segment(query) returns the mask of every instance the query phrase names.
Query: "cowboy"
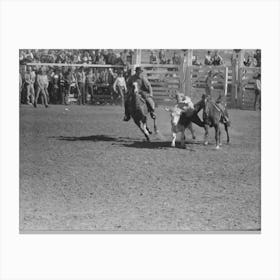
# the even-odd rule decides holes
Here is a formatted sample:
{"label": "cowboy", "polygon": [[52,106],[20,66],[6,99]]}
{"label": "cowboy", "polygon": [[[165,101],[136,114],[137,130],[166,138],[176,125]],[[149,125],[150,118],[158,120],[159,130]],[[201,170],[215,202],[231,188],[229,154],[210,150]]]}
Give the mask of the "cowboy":
{"label": "cowboy", "polygon": [[[128,92],[131,92],[133,89],[133,83],[137,83],[139,91],[139,93],[146,103],[151,116],[154,120],[155,116],[154,112],[155,108],[155,104],[153,98],[153,93],[152,88],[150,82],[146,79],[148,78],[144,77],[142,73],[143,71],[141,67],[136,67],[135,72],[135,74],[131,76],[128,80],[127,84],[128,88]],[[129,97],[125,102],[125,116],[123,120],[125,121],[129,121],[130,117],[129,110]]]}
{"label": "cowboy", "polygon": [[[209,71],[205,82],[206,83],[205,92],[206,92],[205,96],[208,101],[215,103],[215,104],[221,112],[222,116],[223,123],[228,123],[229,125],[229,120],[226,113],[225,114],[225,109],[223,105],[221,104],[222,98],[221,93],[219,96],[217,100],[215,101],[212,100],[212,91],[214,88],[212,82],[213,79],[217,74],[212,75],[212,71]],[[204,113],[204,115],[207,120],[207,113],[204,109],[203,115]]]}

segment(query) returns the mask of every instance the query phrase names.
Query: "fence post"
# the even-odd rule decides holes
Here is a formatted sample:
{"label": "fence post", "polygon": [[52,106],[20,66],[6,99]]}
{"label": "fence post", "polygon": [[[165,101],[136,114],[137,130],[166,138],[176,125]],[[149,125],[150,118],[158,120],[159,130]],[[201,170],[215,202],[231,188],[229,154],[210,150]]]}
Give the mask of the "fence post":
{"label": "fence post", "polygon": [[141,65],[141,49],[135,49],[135,51],[132,57],[132,74],[134,74],[135,73],[135,69],[136,67]]}
{"label": "fence post", "polygon": [[227,97],[227,93],[228,81],[228,67],[225,67],[224,72],[224,93],[225,97]]}
{"label": "fence post", "polygon": [[191,71],[192,62],[193,50],[191,49],[187,50],[186,50],[183,57],[182,56],[180,71],[180,90],[186,95],[191,97],[191,90],[192,86]]}
{"label": "fence post", "polygon": [[242,77],[243,73],[242,69],[244,65],[244,57],[245,51],[243,50],[241,50],[238,57],[238,75],[236,81],[237,79],[237,92],[238,96],[237,101],[237,105],[239,109],[242,109],[243,101],[243,94]]}

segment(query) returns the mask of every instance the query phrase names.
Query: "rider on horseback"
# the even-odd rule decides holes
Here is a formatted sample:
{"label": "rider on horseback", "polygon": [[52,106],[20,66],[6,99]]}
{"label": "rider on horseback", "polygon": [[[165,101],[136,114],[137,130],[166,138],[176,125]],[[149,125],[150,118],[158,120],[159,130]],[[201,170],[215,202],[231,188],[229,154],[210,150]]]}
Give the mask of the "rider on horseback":
{"label": "rider on horseback", "polygon": [[[152,100],[153,94],[153,93],[151,85],[147,79],[148,78],[144,77],[141,73],[144,71],[140,67],[136,67],[135,72],[135,74],[131,76],[128,80],[127,84],[129,94],[133,89],[133,83],[137,83],[139,91],[139,93],[146,103],[149,111],[152,118],[155,119],[155,114],[154,112],[155,108],[155,104],[153,98]],[[130,117],[129,108],[129,98],[128,96],[125,102],[125,116],[123,120],[125,121],[129,121]]]}
{"label": "rider on horseback", "polygon": [[[211,102],[220,110],[221,114],[222,122],[229,125],[230,122],[225,107],[221,104],[222,98],[221,93],[219,96],[217,100],[215,101],[212,100],[211,91],[214,89],[212,85],[212,78],[216,76],[218,74],[214,74],[212,77],[212,71],[209,71],[205,83],[206,81],[206,87],[205,89],[206,93],[203,97],[204,100],[207,101]],[[204,110],[203,115],[204,113],[205,119],[207,119],[208,115],[207,110]]]}

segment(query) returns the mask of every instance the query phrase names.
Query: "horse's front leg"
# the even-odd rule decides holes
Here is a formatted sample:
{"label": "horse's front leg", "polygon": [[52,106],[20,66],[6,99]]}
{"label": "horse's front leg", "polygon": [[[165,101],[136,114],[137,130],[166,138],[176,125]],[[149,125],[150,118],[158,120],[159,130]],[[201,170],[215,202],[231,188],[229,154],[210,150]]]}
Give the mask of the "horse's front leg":
{"label": "horse's front leg", "polygon": [[216,145],[216,149],[219,149],[220,148],[219,144],[220,146],[220,129],[219,124],[218,124],[214,126],[215,128],[215,135]]}
{"label": "horse's front leg", "polygon": [[227,136],[227,143],[231,142],[230,141],[228,130],[228,125],[226,124],[224,125]]}
{"label": "horse's front leg", "polygon": [[140,121],[135,121],[136,124],[144,135],[145,135],[147,141],[150,142],[149,135],[148,130],[147,132],[146,126],[144,130],[144,124],[142,129]]}
{"label": "horse's front leg", "polygon": [[209,126],[210,125],[206,124],[204,126],[205,131],[204,140],[204,145],[208,145],[208,141],[209,131]]}
{"label": "horse's front leg", "polygon": [[172,131],[172,138],[171,147],[175,147],[176,139],[176,132]]}

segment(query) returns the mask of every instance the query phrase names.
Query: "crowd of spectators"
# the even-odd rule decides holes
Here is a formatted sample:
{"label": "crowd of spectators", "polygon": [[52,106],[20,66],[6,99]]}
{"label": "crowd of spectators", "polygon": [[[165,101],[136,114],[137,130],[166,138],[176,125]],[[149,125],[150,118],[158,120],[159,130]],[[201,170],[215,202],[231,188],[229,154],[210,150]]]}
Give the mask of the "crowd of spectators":
{"label": "crowd of spectators", "polygon": [[128,65],[132,63],[132,58],[134,51],[125,49],[121,51],[115,51],[111,49],[107,49],[85,50],[79,49],[69,50],[63,49],[57,50],[53,49],[47,50],[30,49],[26,50],[20,50],[19,54],[19,58],[20,64],[32,63],[56,63],[77,64],[81,64],[118,65]]}

